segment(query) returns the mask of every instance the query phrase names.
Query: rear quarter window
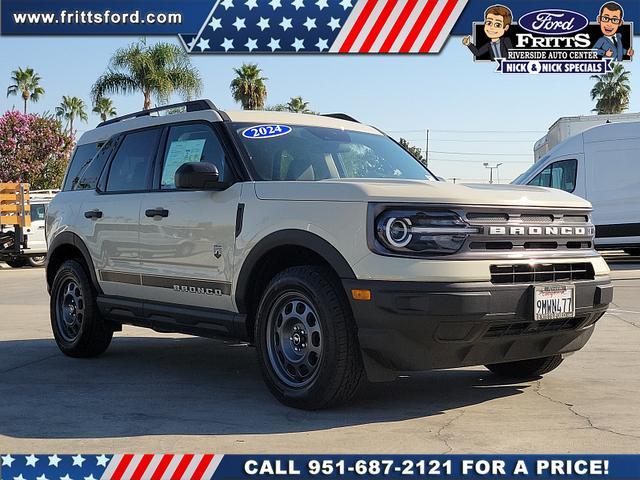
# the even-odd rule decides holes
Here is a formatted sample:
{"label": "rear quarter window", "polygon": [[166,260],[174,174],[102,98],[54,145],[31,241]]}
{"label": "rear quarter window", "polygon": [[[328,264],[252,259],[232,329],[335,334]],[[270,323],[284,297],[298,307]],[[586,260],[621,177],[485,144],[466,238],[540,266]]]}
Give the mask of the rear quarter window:
{"label": "rear quarter window", "polygon": [[89,164],[91,160],[99,150],[101,146],[101,144],[97,142],[77,146],[69,164],[63,185],[62,190],[66,191],[74,189],[74,186],[79,180],[78,176],[82,169]]}

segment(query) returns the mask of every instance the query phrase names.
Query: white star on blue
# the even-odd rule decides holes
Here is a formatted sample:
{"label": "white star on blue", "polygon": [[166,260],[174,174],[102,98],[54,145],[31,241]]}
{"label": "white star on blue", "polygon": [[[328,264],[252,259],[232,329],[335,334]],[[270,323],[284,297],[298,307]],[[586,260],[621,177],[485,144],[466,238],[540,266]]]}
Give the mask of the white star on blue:
{"label": "white star on blue", "polygon": [[330,50],[352,10],[355,3],[351,0],[222,0],[205,20],[204,25],[196,36],[181,35],[190,52],[221,53],[233,51],[233,53],[283,53],[326,52]]}
{"label": "white star on blue", "polygon": [[2,478],[17,480],[95,480],[102,477],[113,456],[102,455],[98,457],[82,455],[38,455],[33,454],[29,455],[0,455],[2,472]]}

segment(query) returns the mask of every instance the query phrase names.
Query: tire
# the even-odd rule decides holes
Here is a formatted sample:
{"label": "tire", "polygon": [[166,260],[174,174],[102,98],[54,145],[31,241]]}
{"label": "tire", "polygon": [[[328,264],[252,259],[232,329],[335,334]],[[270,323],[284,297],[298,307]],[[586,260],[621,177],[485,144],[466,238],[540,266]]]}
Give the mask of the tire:
{"label": "tire", "polygon": [[46,255],[42,255],[40,256],[28,256],[27,260],[30,266],[36,268],[44,267],[44,266],[46,262]]}
{"label": "tire", "polygon": [[79,358],[99,356],[108,348],[113,336],[113,329],[109,327],[99,313],[96,302],[96,292],[83,266],[75,260],[66,260],[56,272],[52,285],[50,301],[50,314],[52,328],[55,340],[60,350],[66,355]]}
{"label": "tire", "polygon": [[27,263],[26,259],[22,257],[18,257],[12,260],[7,260],[6,262],[10,267],[15,268],[19,268],[24,267]]}
{"label": "tire", "polygon": [[503,363],[486,365],[486,368],[495,374],[506,378],[521,379],[532,379],[543,375],[550,372],[558,367],[562,363],[563,359],[561,355],[555,355],[547,357]]}
{"label": "tire", "polygon": [[329,269],[315,266],[298,266],[289,268],[275,276],[264,291],[258,308],[255,329],[255,335],[258,357],[263,377],[272,394],[283,404],[296,408],[311,410],[326,408],[345,402],[353,397],[364,380],[365,374],[357,338],[357,332],[350,308],[337,278]]}

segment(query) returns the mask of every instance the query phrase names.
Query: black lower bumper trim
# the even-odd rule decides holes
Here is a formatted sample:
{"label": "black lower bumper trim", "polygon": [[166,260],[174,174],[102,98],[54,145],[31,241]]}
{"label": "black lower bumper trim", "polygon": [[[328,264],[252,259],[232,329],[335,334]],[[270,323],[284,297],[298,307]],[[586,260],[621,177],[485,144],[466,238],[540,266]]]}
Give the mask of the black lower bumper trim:
{"label": "black lower bumper trim", "polygon": [[[495,285],[487,282],[469,283],[432,283],[343,280],[357,325],[360,344],[368,375],[371,381],[391,380],[400,373],[496,363],[542,357],[575,351],[583,347],[593,332],[595,322],[602,316],[613,297],[613,289],[609,277],[602,277],[595,280],[575,282],[576,318],[544,321],[533,321],[533,286],[524,284],[508,285]],[[369,289],[372,293],[371,301],[358,301],[351,298],[351,289]]]}

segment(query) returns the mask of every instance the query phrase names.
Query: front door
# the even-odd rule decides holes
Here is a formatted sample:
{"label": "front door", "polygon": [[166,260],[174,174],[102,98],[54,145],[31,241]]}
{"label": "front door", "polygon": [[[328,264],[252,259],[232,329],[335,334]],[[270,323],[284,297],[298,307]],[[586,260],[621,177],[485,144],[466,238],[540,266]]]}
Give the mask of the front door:
{"label": "front door", "polygon": [[224,149],[216,133],[208,123],[192,123],[170,126],[168,133],[156,191],[145,194],[140,206],[140,257],[144,299],[183,305],[205,307],[232,311],[234,307],[231,297],[236,215],[242,184],[236,183],[222,191],[192,191],[176,190],[174,178],[176,170],[184,163],[201,161],[216,164],[222,181],[232,183],[233,178]]}

